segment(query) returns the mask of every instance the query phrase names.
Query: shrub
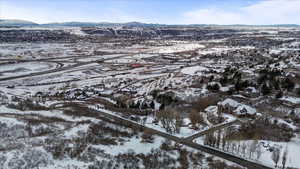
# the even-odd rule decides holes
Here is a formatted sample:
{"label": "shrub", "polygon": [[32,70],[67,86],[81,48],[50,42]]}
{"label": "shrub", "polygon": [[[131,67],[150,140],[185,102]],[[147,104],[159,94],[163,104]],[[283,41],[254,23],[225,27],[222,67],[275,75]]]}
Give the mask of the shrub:
{"label": "shrub", "polygon": [[219,91],[220,87],[219,84],[215,83],[213,84],[208,84],[207,87],[208,90],[216,92]]}

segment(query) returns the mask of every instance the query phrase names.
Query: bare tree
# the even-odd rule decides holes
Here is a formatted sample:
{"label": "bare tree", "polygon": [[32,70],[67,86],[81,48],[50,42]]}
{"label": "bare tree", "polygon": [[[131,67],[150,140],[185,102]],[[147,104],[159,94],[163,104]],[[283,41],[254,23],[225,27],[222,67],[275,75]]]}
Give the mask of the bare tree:
{"label": "bare tree", "polygon": [[236,146],[237,147],[236,143],[232,143],[232,145],[231,150],[232,148],[232,152],[233,154],[236,150]]}
{"label": "bare tree", "polygon": [[231,146],[231,143],[229,142],[227,142],[226,149],[226,150],[228,153]]}
{"label": "bare tree", "polygon": [[288,148],[287,146],[283,154],[282,159],[282,163],[283,169],[285,168],[287,159],[288,152]]}
{"label": "bare tree", "polygon": [[158,111],[156,114],[157,119],[162,123],[163,127],[164,128],[165,128],[167,132],[172,133],[176,132],[179,133],[181,125],[182,125],[182,119],[178,111],[177,111],[174,109],[168,108],[162,111]]}
{"label": "bare tree", "polygon": [[224,135],[224,133],[221,139],[222,145],[222,149],[225,150],[226,143],[226,139]]}
{"label": "bare tree", "polygon": [[258,144],[256,149],[256,153],[257,157],[256,155],[257,159],[258,160],[259,160],[262,154],[262,151],[261,146],[262,145]]}
{"label": "bare tree", "polygon": [[241,145],[240,141],[238,141],[237,150],[237,154],[240,154]]}
{"label": "bare tree", "polygon": [[246,143],[243,143],[241,149],[242,147],[242,155],[245,156],[246,155],[246,151],[247,147]]}
{"label": "bare tree", "polygon": [[279,148],[275,148],[272,153],[272,156],[271,157],[273,161],[275,164],[275,169],[277,166],[278,162],[280,158],[280,149]]}
{"label": "bare tree", "polygon": [[198,125],[202,123],[204,123],[203,115],[202,112],[200,112],[196,110],[192,109],[194,110],[190,111],[189,116],[190,120],[192,124],[193,128],[198,128]]}
{"label": "bare tree", "polygon": [[145,117],[143,117],[142,121],[142,125],[145,125],[147,120],[147,116]]}
{"label": "bare tree", "polygon": [[216,141],[216,148],[219,148],[221,143],[221,130],[218,130]]}
{"label": "bare tree", "polygon": [[252,155],[256,150],[258,142],[257,140],[254,140],[251,144],[249,148],[249,157],[251,160],[252,156]]}

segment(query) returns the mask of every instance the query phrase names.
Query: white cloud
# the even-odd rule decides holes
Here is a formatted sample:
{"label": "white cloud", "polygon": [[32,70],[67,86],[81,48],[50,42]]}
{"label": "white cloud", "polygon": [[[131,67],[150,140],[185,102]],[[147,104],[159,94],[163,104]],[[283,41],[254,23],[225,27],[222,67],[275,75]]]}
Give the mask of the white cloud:
{"label": "white cloud", "polygon": [[40,5],[27,7],[23,6],[19,6],[15,4],[10,4],[5,1],[1,3],[1,0],[0,1],[0,19],[19,19],[32,21],[38,23],[61,22],[75,21],[84,22],[103,22],[101,21],[110,22],[122,22],[141,21],[139,22],[148,21],[141,17],[137,16],[127,13],[122,10],[118,8],[110,7],[102,7],[98,9],[100,10],[95,10],[95,8],[90,8],[93,10],[89,10],[89,8],[79,8],[76,6],[70,6],[69,8],[61,7],[52,7],[44,6]]}
{"label": "white cloud", "polygon": [[240,7],[234,10],[226,10],[218,8],[201,9],[187,12],[183,14],[183,22],[189,24],[196,24],[194,23],[201,24],[300,24],[300,16],[299,18],[300,10],[300,0],[264,0],[248,6]]}

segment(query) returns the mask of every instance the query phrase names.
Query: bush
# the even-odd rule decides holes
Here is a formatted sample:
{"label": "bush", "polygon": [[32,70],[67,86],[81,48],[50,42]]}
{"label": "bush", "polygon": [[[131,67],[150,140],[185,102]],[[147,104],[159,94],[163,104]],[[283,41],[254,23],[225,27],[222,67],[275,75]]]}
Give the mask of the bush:
{"label": "bush", "polygon": [[296,93],[300,98],[300,88],[298,88],[296,89]]}
{"label": "bush", "polygon": [[142,139],[141,143],[142,142],[149,143],[154,143],[154,139],[153,135],[145,133],[143,133],[141,137]]}
{"label": "bush", "polygon": [[216,92],[219,91],[220,87],[219,84],[215,83],[213,84],[208,84],[207,87],[208,90]]}
{"label": "bush", "polygon": [[287,89],[288,91],[292,91],[294,89],[295,85],[295,84],[290,78],[286,78],[283,82],[282,87]]}
{"label": "bush", "polygon": [[275,97],[278,99],[283,97],[283,95],[282,91],[279,91],[276,95]]}
{"label": "bush", "polygon": [[271,88],[269,87],[265,84],[263,84],[261,88],[261,91],[263,95],[267,95],[271,93]]}

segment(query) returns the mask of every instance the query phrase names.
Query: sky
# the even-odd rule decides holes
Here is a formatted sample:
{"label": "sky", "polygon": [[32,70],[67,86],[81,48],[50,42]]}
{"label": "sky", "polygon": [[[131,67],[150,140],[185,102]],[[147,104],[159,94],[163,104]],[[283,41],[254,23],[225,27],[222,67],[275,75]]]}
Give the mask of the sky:
{"label": "sky", "polygon": [[77,21],[82,22],[130,22],[134,21],[148,23],[173,24],[236,24],[262,25],[275,24],[300,24],[300,0],[0,0],[0,19],[19,19],[32,21],[38,23],[61,22]]}

